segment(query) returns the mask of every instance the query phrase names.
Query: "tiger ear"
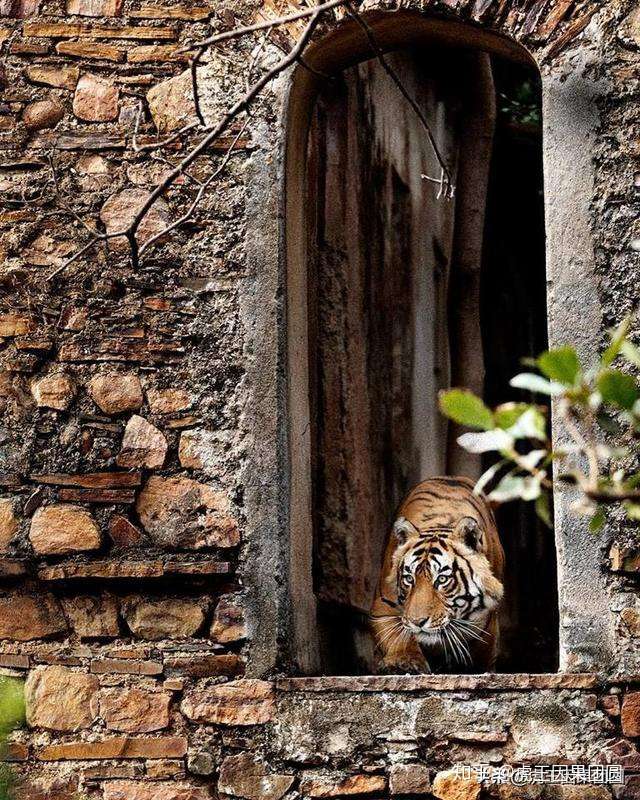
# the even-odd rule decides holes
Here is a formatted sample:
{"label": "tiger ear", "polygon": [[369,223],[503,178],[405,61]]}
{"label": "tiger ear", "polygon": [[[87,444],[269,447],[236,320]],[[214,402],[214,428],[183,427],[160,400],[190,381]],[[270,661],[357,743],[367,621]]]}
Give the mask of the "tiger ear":
{"label": "tiger ear", "polygon": [[471,517],[464,517],[457,525],[455,529],[454,536],[463,542],[466,546],[475,551],[481,551],[483,548],[483,533],[477,521]]}
{"label": "tiger ear", "polygon": [[393,533],[399,544],[404,544],[410,537],[418,535],[419,533],[418,529],[404,517],[399,517],[395,522],[393,526]]}

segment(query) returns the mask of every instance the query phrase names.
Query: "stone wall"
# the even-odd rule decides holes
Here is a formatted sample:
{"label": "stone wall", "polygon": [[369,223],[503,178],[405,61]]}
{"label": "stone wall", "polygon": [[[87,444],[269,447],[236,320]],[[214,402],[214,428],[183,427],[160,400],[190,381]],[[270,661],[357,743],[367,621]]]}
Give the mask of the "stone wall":
{"label": "stone wall", "polygon": [[[289,474],[284,262],[279,216],[282,206],[285,106],[300,69],[276,82],[258,105],[223,176],[191,222],[152,248],[134,271],[124,250],[112,241],[62,265],[88,241],[87,225],[116,231],[161,179],[169,164],[137,149],[193,117],[193,104],[182,44],[254,19],[264,4],[254,0],[199,5],[103,0],[0,0],[3,58],[0,112],[0,345],[0,641],[1,671],[26,678],[29,727],[15,734],[8,755],[22,781],[18,793],[30,800],[197,800],[224,795],[245,798],[432,795],[448,800],[478,797],[478,786],[462,786],[445,773],[457,762],[487,758],[491,763],[606,760],[625,764],[631,777],[620,797],[640,797],[640,757],[633,742],[640,737],[638,556],[632,531],[609,529],[601,540],[570,538],[573,522],[560,508],[564,668],[576,673],[546,678],[296,680],[281,678],[300,657],[294,618],[309,596],[291,604],[292,584],[307,571],[301,529],[289,524],[287,496],[296,475]],[[551,316],[558,322],[570,302],[581,302],[580,312],[564,326],[579,335],[585,318],[596,338],[629,307],[636,293],[637,117],[638,12],[623,0],[601,3],[427,0],[397,4],[443,18],[468,20],[480,41],[488,30],[520,40],[534,52],[547,83],[547,105],[569,85],[587,110],[585,130],[555,129],[560,113],[547,115],[548,141],[589,154],[583,174],[549,172]],[[206,114],[216,114],[244,83],[251,46],[242,41],[227,45],[207,61]],[[161,229],[199,190],[187,177],[146,217],[143,236]],[[230,143],[228,137],[192,169],[196,180],[207,179]],[[553,798],[605,798],[610,789],[554,790]],[[591,260],[574,256],[579,249],[596,252],[594,284],[581,280]],[[333,16],[319,33],[314,58],[322,59],[324,35],[341,27]],[[594,576],[591,604],[585,603],[585,574]],[[366,8],[396,10],[396,3],[366,1]],[[293,33],[284,31],[276,39],[286,49]],[[143,111],[135,143],[133,135],[139,106]],[[590,115],[595,106],[602,116],[599,129]]]}

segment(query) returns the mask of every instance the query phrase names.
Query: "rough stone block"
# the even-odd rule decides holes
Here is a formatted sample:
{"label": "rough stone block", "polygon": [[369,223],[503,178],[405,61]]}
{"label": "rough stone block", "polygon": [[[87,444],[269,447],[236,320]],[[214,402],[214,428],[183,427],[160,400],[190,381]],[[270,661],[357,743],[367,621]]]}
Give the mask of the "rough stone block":
{"label": "rough stone block", "polygon": [[139,410],[143,403],[143,397],[141,383],[137,375],[110,372],[97,375],[90,381],[88,388],[91,396],[94,401],[103,412],[110,415]]}
{"label": "rough stone block", "polygon": [[95,17],[112,16],[116,16],[120,14],[122,7],[122,0],[67,0],[66,7],[67,14]]}
{"label": "rough stone block", "polygon": [[386,789],[386,778],[381,775],[359,774],[343,776],[320,774],[303,776],[300,785],[300,793],[306,796],[316,798],[325,798],[351,796],[365,795],[377,793],[384,793]]}
{"label": "rough stone block", "polygon": [[135,688],[129,689],[114,688],[102,690],[97,697],[98,707],[98,714],[104,721],[107,729],[128,733],[146,733],[161,730],[167,728],[169,724],[169,709],[171,698],[170,694],[159,692],[150,692]]}
{"label": "rough stone block", "polygon": [[101,535],[99,527],[89,511],[70,504],[55,504],[39,508],[32,518],[29,536],[32,545],[36,553],[50,555],[60,555],[99,549],[101,542]]}
{"label": "rough stone block", "polygon": [[117,600],[112,596],[104,594],[96,596],[89,595],[63,599],[62,602],[65,614],[74,632],[81,638],[116,638],[119,634],[119,617]]}
{"label": "rough stone block", "polygon": [[38,727],[56,731],[76,731],[92,726],[95,716],[91,709],[91,701],[99,686],[99,680],[94,676],[72,671],[63,667],[54,666],[32,671],[27,679],[25,686],[25,695],[28,724],[32,727]]}
{"label": "rough stone block", "polygon": [[117,119],[119,111],[119,89],[110,81],[97,75],[85,74],[79,80],[74,94],[73,109],[75,116],[84,121],[111,121]]}
{"label": "rough stone block", "polygon": [[162,432],[142,417],[134,414],[128,422],[126,426],[120,452],[117,457],[116,462],[119,466],[129,468],[137,468],[146,467],[150,469],[163,467],[168,445],[167,440]]}
{"label": "rough stone block", "polygon": [[35,325],[31,318],[20,314],[12,313],[0,314],[0,337],[5,337],[9,338],[26,334],[34,330]]}
{"label": "rough stone block", "polygon": [[68,410],[74,400],[77,390],[75,383],[68,375],[61,373],[46,376],[34,382],[31,388],[32,394],[38,407],[44,407],[62,411]]}
{"label": "rough stone block", "polygon": [[24,125],[29,129],[34,131],[49,128],[54,128],[62,119],[64,115],[64,108],[56,99],[49,99],[34,102],[27,105],[23,111],[22,120]]}
{"label": "rough stone block", "polygon": [[220,597],[214,613],[213,621],[210,632],[210,637],[215,641],[225,644],[241,641],[246,638],[246,628],[244,610],[236,598],[232,595]]}
{"label": "rough stone block", "polygon": [[5,553],[9,551],[11,542],[18,530],[18,520],[15,511],[13,502],[10,498],[0,499],[0,553]]}
{"label": "rough stone block", "polygon": [[128,548],[138,546],[143,540],[143,536],[141,532],[132,522],[122,515],[115,515],[110,519],[108,529],[109,536],[117,547]]}
{"label": "rough stone block", "polygon": [[155,414],[171,414],[180,412],[189,409],[192,404],[190,395],[186,390],[178,388],[169,388],[163,389],[149,388],[146,393],[151,412]]}
{"label": "rough stone block", "polygon": [[632,737],[636,737],[640,736],[640,692],[628,692],[624,697],[621,712],[621,721],[623,733],[627,736]]}
{"label": "rough stone block", "polygon": [[173,639],[194,636],[202,627],[205,617],[201,604],[197,601],[173,598],[158,600],[147,600],[140,598],[129,598],[123,605],[123,615],[134,636],[150,640]]}
{"label": "rough stone block", "polygon": [[270,682],[253,679],[245,679],[231,682],[205,690],[196,690],[187,695],[183,701],[181,708],[186,717],[194,722],[241,726],[263,724],[271,721],[275,712],[275,698],[273,686]]}
{"label": "rough stone block", "polygon": [[402,764],[393,764],[389,773],[389,790],[392,795],[406,795],[417,796],[429,794],[431,786],[430,774],[429,770],[426,766],[415,763]]}
{"label": "rough stone block", "polygon": [[26,595],[6,595],[0,598],[0,639],[27,641],[43,638],[66,632],[67,626],[61,606],[54,596],[48,593],[41,593],[36,596]]}
{"label": "rough stone block", "polygon": [[295,776],[291,775],[271,773],[263,762],[254,757],[249,753],[243,753],[225,758],[221,766],[218,784],[218,792],[250,800],[279,800],[292,786]]}
{"label": "rough stone block", "polygon": [[432,794],[440,800],[479,800],[481,791],[481,784],[475,776],[467,777],[453,769],[446,771],[438,772],[434,779],[432,789]]}
{"label": "rough stone block", "polygon": [[219,676],[236,677],[243,674],[244,668],[244,663],[241,657],[235,654],[218,655],[205,654],[201,655],[188,655],[166,656],[165,661],[165,668],[178,671],[182,675],[192,677],[208,677]]}
{"label": "rough stone block", "polygon": [[236,521],[230,513],[228,500],[225,494],[206,485],[185,477],[169,477],[151,476],[139,496],[136,508],[145,530],[158,546],[169,548],[195,548],[215,546],[222,547],[232,547],[238,544],[240,539]]}
{"label": "rough stone block", "polygon": [[[100,218],[104,225],[107,233],[114,233],[125,229],[133,220],[148,198],[149,194],[145,189],[132,187],[124,189],[110,197],[104,204],[100,212]],[[170,222],[170,216],[168,207],[164,199],[158,199],[145,215],[142,220],[136,235],[139,242],[144,242],[165,229]],[[128,246],[123,237],[110,240],[109,247],[117,251],[124,251]]]}

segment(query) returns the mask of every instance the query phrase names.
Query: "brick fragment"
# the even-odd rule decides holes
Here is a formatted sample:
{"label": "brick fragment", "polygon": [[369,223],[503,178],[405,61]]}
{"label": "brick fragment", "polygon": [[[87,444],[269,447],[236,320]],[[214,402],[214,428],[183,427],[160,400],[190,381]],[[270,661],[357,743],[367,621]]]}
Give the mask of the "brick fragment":
{"label": "brick fragment", "polygon": [[153,63],[175,61],[188,61],[189,55],[181,51],[180,45],[140,45],[127,50],[127,60],[131,63]]}
{"label": "brick fragment", "polygon": [[162,674],[163,670],[163,666],[162,662],[131,660],[114,658],[95,659],[91,664],[91,672],[95,674],[122,674],[137,675],[156,676]]}
{"label": "brick fragment", "polygon": [[134,10],[129,13],[130,18],[153,19],[173,19],[189,21],[198,21],[207,19],[213,13],[214,9],[208,6],[197,6],[191,7],[179,4],[175,5],[159,5],[147,3],[142,5],[139,10]]}
{"label": "brick fragment", "polygon": [[180,412],[186,410],[192,406],[192,400],[190,394],[185,390],[177,388],[169,388],[163,389],[149,388],[146,393],[151,412],[155,414],[171,414]]}
{"label": "brick fragment", "polygon": [[181,708],[186,717],[194,722],[241,726],[263,724],[271,721],[275,712],[275,699],[273,685],[269,682],[253,679],[232,681],[219,686],[214,686],[206,690],[196,690],[187,695],[182,702]]}
{"label": "brick fragment", "polygon": [[300,793],[306,796],[316,798],[324,798],[365,795],[375,793],[384,793],[386,789],[386,779],[380,775],[357,774],[347,776],[325,775],[321,774],[304,776],[300,784]]}
{"label": "brick fragment", "polygon": [[186,785],[173,782],[149,782],[117,781],[104,784],[104,800],[211,800],[211,796],[206,788]]}
{"label": "brick fragment", "polygon": [[23,33],[24,37],[45,38],[83,38],[161,40],[171,40],[176,38],[176,33],[173,28],[144,26],[130,27],[116,27],[96,26],[80,24],[51,23],[43,22],[31,22],[24,25]]}
{"label": "brick fragment", "polygon": [[74,90],[79,78],[79,69],[76,67],[59,67],[37,66],[28,66],[25,71],[25,75],[30,82],[41,85],[70,90]]}
{"label": "brick fragment", "polygon": [[116,62],[123,60],[125,55],[125,50],[111,45],[96,42],[80,41],[61,41],[56,46],[56,52],[61,55],[90,59],[107,60],[107,61]]}
{"label": "brick fragment", "polygon": [[187,751],[187,740],[183,737],[127,737],[123,736],[89,742],[80,741],[46,746],[37,751],[36,756],[40,761],[60,761],[145,758],[153,759],[172,758],[181,758],[185,756]]}
{"label": "brick fragment", "polygon": [[179,674],[191,677],[210,677],[219,676],[236,677],[242,674],[244,669],[244,662],[237,654],[216,655],[208,654],[188,655],[169,656],[165,658],[165,667],[170,670],[176,670]]}

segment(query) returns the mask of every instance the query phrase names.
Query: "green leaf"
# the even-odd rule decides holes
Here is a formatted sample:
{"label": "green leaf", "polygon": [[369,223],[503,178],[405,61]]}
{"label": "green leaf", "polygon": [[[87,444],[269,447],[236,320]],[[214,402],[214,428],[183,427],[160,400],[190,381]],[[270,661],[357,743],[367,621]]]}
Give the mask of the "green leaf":
{"label": "green leaf", "polygon": [[601,530],[605,522],[606,518],[604,510],[599,506],[596,511],[590,520],[589,524],[589,528],[590,532],[595,533]]}
{"label": "green leaf", "polygon": [[515,439],[534,439],[543,441],[547,438],[546,433],[546,420],[543,414],[535,407],[531,407],[525,411],[511,428],[507,432]]}
{"label": "green leaf", "polygon": [[475,494],[481,494],[485,488],[491,481],[503,466],[507,463],[507,459],[502,459],[493,465],[483,473],[476,483],[473,490]]}
{"label": "green leaf", "polygon": [[548,528],[553,528],[553,523],[551,511],[551,506],[549,492],[543,490],[535,502],[535,510],[538,517]]}
{"label": "green leaf", "polygon": [[534,406],[524,403],[509,402],[497,406],[494,412],[494,418],[496,426],[505,430],[511,428],[517,421],[521,417],[523,413]]}
{"label": "green leaf", "polygon": [[512,472],[503,477],[496,487],[489,495],[489,499],[499,503],[506,502],[519,498],[523,500],[534,500],[538,498],[540,494],[540,478],[532,476],[521,477],[516,475]]}
{"label": "green leaf", "polygon": [[542,354],[538,359],[538,366],[541,372],[549,379],[560,383],[566,386],[571,387],[575,386],[581,374],[581,366],[576,351],[571,345],[550,350]]}
{"label": "green leaf", "polygon": [[621,353],[630,363],[639,368],[640,368],[640,349],[630,341],[625,339],[622,343],[621,348]]}
{"label": "green leaf", "polygon": [[629,330],[631,321],[631,317],[627,316],[620,324],[617,329],[611,332],[611,341],[601,358],[601,365],[606,368],[610,366],[611,364],[620,353]]}
{"label": "green leaf", "polygon": [[469,391],[460,389],[453,389],[439,393],[439,406],[443,415],[462,425],[483,430],[491,430],[494,426],[493,414],[480,398]]}
{"label": "green leaf", "polygon": [[509,385],[515,388],[552,396],[561,394],[565,391],[565,387],[560,383],[549,381],[544,377],[531,373],[521,373],[512,378]]}
{"label": "green leaf", "polygon": [[25,706],[23,682],[14,678],[0,677],[0,735],[5,735],[15,728],[21,726],[25,723]]}
{"label": "green leaf", "polygon": [[477,433],[467,433],[460,436],[457,440],[458,444],[470,453],[476,454],[494,451],[501,452],[505,450],[510,450],[514,444],[514,439],[507,432],[498,428],[493,430]]}
{"label": "green leaf", "polygon": [[597,382],[597,386],[604,402],[620,408],[628,410],[632,408],[635,402],[640,396],[640,392],[635,378],[618,370],[608,369],[600,374]]}
{"label": "green leaf", "polygon": [[640,520],[640,504],[631,501],[627,501],[623,504],[627,517],[631,520],[636,521]]}

